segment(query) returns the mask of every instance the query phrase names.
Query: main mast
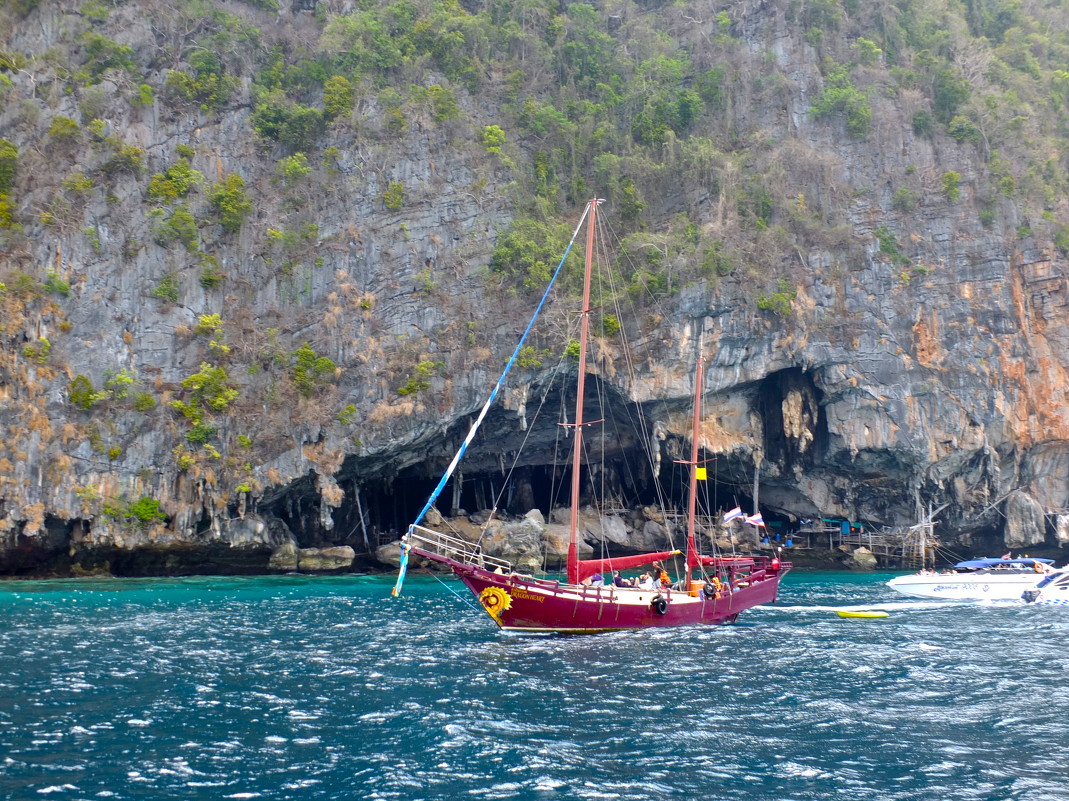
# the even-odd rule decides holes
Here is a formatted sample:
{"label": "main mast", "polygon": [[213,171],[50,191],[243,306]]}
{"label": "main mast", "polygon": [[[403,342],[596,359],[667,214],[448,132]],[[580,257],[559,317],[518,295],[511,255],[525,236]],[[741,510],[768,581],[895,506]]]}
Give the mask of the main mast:
{"label": "main mast", "polygon": [[691,582],[693,569],[698,563],[698,555],[696,547],[696,533],[697,485],[700,419],[701,415],[703,376],[703,359],[699,352],[696,366],[695,385],[695,395],[692,424],[691,445],[689,494],[688,507],[688,519],[685,582],[684,586],[689,589]]}
{"label": "main mast", "polygon": [[595,198],[589,202],[589,214],[585,260],[583,299],[580,313],[581,317],[580,339],[576,405],[574,427],[574,447],[572,465],[571,500],[567,562],[567,581],[572,584],[579,584],[579,568],[577,552],[577,536],[580,493],[580,470],[582,451],[582,428],[584,424],[583,413],[586,371],[586,358],[589,334],[590,292],[591,290],[595,224],[597,207],[600,201]]}

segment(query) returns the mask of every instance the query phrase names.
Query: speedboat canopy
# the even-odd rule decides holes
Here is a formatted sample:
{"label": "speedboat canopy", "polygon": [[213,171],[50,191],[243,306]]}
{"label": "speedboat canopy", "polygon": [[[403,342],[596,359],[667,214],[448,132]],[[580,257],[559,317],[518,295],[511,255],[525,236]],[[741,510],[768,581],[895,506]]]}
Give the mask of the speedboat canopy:
{"label": "speedboat canopy", "polygon": [[1051,564],[1056,560],[1044,558],[1013,558],[1009,559],[989,558],[983,558],[981,559],[969,560],[960,562],[954,565],[954,569],[962,569],[975,570],[1002,565],[1017,565],[1029,567],[1034,567],[1035,563],[1047,564]]}

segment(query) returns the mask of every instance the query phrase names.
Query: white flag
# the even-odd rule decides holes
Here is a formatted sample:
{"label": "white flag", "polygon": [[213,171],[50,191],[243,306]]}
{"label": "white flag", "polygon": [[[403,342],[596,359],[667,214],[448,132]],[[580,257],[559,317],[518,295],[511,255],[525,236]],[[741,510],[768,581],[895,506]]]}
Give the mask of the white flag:
{"label": "white flag", "polygon": [[731,520],[744,517],[744,514],[739,506],[735,508],[726,513],[723,518],[724,523],[730,522]]}

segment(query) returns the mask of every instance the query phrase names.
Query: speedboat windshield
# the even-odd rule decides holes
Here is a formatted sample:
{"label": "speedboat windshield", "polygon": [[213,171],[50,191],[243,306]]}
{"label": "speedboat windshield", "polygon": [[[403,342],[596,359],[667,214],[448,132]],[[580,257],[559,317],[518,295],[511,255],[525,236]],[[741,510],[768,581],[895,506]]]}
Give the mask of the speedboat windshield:
{"label": "speedboat windshield", "polygon": [[1053,573],[1045,577],[1039,582],[1037,584],[1035,588],[1038,589],[1053,583],[1063,584],[1065,583],[1069,583],[1069,572],[1063,570],[1062,572]]}

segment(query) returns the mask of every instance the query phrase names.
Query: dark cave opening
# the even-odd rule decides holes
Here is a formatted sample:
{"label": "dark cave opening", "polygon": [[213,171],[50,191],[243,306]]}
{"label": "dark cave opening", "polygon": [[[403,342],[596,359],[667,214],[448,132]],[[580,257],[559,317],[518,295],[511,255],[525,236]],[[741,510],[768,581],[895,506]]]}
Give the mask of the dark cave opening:
{"label": "dark cave opening", "polygon": [[[517,467],[508,481],[500,471],[467,472],[447,482],[434,506],[445,516],[470,515],[492,509],[497,503],[497,516],[518,517],[537,507],[548,521],[554,509],[568,508],[570,501],[571,467],[551,464],[536,464]],[[681,513],[686,511],[690,468],[663,454],[660,474],[655,481],[647,456],[638,449],[622,452],[602,465],[583,465],[580,479],[581,505],[592,503],[596,497],[602,509],[620,511],[643,506],[665,506]],[[395,478],[369,481],[360,486],[360,503],[368,530],[376,538],[399,536],[415,518],[438,483],[438,479],[426,476],[422,465],[408,468]],[[752,500],[750,492],[729,479],[718,480],[715,462],[707,457],[708,480],[699,482],[699,507],[711,514],[740,505],[749,511]],[[345,529],[337,510],[335,514],[336,528]],[[359,517],[352,510],[352,525],[359,525]]]}
{"label": "dark cave opening", "polygon": [[829,440],[827,422],[823,406],[823,393],[815,383],[812,374],[796,366],[770,374],[760,384],[755,407],[763,422],[763,443],[766,460],[786,468],[808,468],[821,462],[827,452]]}
{"label": "dark cave opening", "polygon": [[71,539],[76,525],[81,525],[79,520],[66,520],[47,514],[40,529],[32,536],[20,531],[13,538],[14,547],[9,547],[0,552],[0,573],[7,575],[33,575],[49,571],[55,567],[69,564],[69,552]]}
{"label": "dark cave opening", "polygon": [[[509,478],[499,472],[466,472],[452,478],[446,483],[434,506],[446,516],[468,515],[496,508],[499,516],[521,516],[536,508],[548,519],[552,510],[570,504],[571,467],[551,464],[534,464],[515,468]],[[368,523],[379,531],[402,532],[419,512],[439,481],[419,474],[419,468],[410,468],[395,479],[372,482],[362,489],[362,503],[366,506]],[[591,481],[607,484],[613,487],[610,496],[620,503],[631,505],[650,501],[656,494],[648,488],[618,479],[622,471],[611,463],[604,468],[583,465],[581,469],[580,488],[583,503],[590,502],[594,496]]]}
{"label": "dark cave opening", "polygon": [[[561,383],[537,390],[542,400],[539,417],[528,420],[529,428],[517,424],[516,410],[493,408],[456,474],[446,483],[434,506],[444,516],[473,515],[495,508],[499,517],[519,517],[536,508],[549,520],[552,512],[569,506],[571,469],[567,463],[572,444],[566,423],[575,400]],[[361,551],[396,538],[406,530],[427,501],[472,421],[461,417],[424,449],[423,460],[399,468],[393,475],[382,475],[382,466],[353,460],[337,477],[346,494],[341,506],[332,510],[333,530],[324,528],[313,473],[294,482],[287,493],[264,507],[287,525],[303,548],[346,543]],[[688,503],[690,466],[680,462],[690,454],[689,437],[671,433],[659,438],[653,436],[654,420],[610,386],[595,381],[589,386],[588,417],[596,422],[584,433],[585,455],[580,484],[582,506],[596,499],[603,509],[622,511],[649,505],[685,513]],[[810,374],[794,368],[770,375],[759,387],[754,406],[764,419],[766,456],[786,466],[811,464],[827,445],[827,427],[820,404],[822,397]],[[699,456],[708,477],[698,485],[700,514],[716,515],[738,506],[748,515],[754,513],[750,465],[734,455],[719,461],[710,453]],[[767,522],[788,528],[794,519],[780,510],[766,509]],[[655,468],[645,445],[654,440],[660,450],[659,469]],[[658,407],[657,416],[669,411]]]}

